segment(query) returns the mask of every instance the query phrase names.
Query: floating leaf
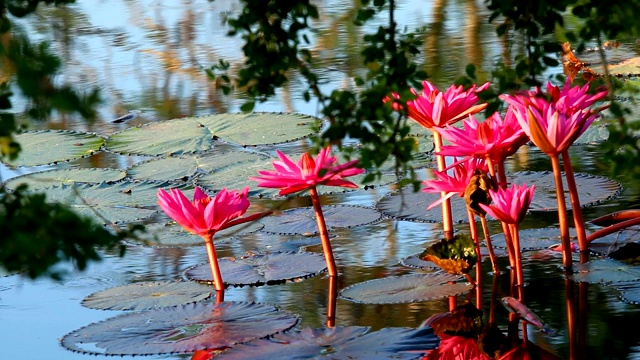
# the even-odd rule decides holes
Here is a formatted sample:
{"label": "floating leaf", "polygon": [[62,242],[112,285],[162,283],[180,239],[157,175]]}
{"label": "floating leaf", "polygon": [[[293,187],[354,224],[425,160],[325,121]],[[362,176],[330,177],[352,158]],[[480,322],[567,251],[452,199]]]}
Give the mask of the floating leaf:
{"label": "floating leaf", "polygon": [[[442,215],[440,207],[436,207],[429,210],[425,210],[429,205],[439,199],[440,195],[435,193],[413,192],[413,188],[406,187],[399,191],[386,195],[376,204],[376,208],[387,216],[402,220],[426,222],[442,222]],[[557,211],[557,205],[553,173],[547,171],[539,172],[525,171],[508,174],[508,178],[511,183],[535,185],[536,189],[535,195],[530,207],[530,211]],[[580,189],[581,207],[591,206],[611,199],[619,195],[622,188],[620,184],[607,178],[581,173],[574,173],[577,185]],[[451,199],[453,222],[462,223],[468,221],[465,202],[459,197],[454,195]],[[567,205],[567,210],[571,210],[570,195],[565,181],[565,194]]]}
{"label": "floating leaf", "polygon": [[199,117],[192,117],[153,123],[123,130],[112,135],[107,139],[106,145],[108,149],[119,153],[156,156],[161,155],[170,155],[201,152],[213,148],[215,140],[219,139],[245,146],[252,145],[271,144],[301,139],[312,135],[311,125],[321,121],[316,118],[299,114],[252,113],[250,114],[221,114]]}
{"label": "floating leaf", "polygon": [[[304,207],[286,210],[277,215],[273,215],[260,220],[265,226],[262,231],[279,234],[314,234],[318,233],[313,207]],[[381,214],[374,209],[366,207],[343,205],[331,205],[322,207],[328,231],[335,228],[349,228],[372,223],[381,219]]]}
{"label": "floating leaf", "polygon": [[5,156],[3,159],[9,166],[33,166],[58,163],[92,155],[100,150],[105,142],[104,138],[94,134],[73,131],[53,130],[43,130],[26,132],[14,135],[15,141],[21,144],[22,149],[18,157],[14,160],[9,160]]}
{"label": "floating leaf", "polygon": [[463,234],[456,234],[452,239],[443,239],[436,243],[431,245],[421,253],[420,258],[427,261],[433,262],[445,271],[449,273],[458,275],[463,274],[468,274],[477,261],[477,255],[475,249],[475,243],[470,237]]}
{"label": "floating leaf", "polygon": [[24,183],[28,185],[29,189],[40,189],[53,186],[68,185],[74,183],[90,183],[113,182],[121,180],[126,176],[125,171],[116,169],[100,168],[77,168],[73,169],[60,169],[37,172],[19,176],[6,181],[5,186],[10,189],[14,189],[19,185]]}
{"label": "floating leaf", "polygon": [[[158,188],[180,187],[172,184],[151,182],[132,182],[124,181],[113,184],[102,183],[90,185],[86,184],[57,186],[41,189],[46,193],[48,201],[57,202],[69,205],[75,211],[94,218],[99,221],[103,221],[102,217],[109,222],[128,222],[143,219],[156,213],[157,195]],[[192,190],[188,190],[186,196],[192,198]]]}
{"label": "floating leaf", "polygon": [[[248,234],[237,236],[237,240],[230,245],[243,249],[242,252],[253,250],[256,250],[268,252],[297,252],[306,247],[322,244],[319,236],[287,235],[259,232]],[[330,238],[334,238],[336,236],[330,234]]]}
{"label": "floating leaf", "polygon": [[[603,255],[607,255],[622,250],[618,256],[622,256],[624,258],[629,258],[631,256],[625,255],[628,251],[621,249],[627,246],[626,245],[640,240],[640,230],[636,227],[631,227],[596,239],[589,243],[589,250]],[[631,247],[626,250],[631,250]]]}
{"label": "floating leaf", "polygon": [[[197,175],[208,174],[221,185],[217,190],[226,187],[234,189],[241,189],[248,185],[255,185],[255,182],[251,183],[248,180],[241,183],[244,185],[234,185],[235,177],[240,176],[246,178],[249,173],[245,174],[221,175],[220,172],[228,167],[240,169],[254,169],[256,163],[265,163],[269,158],[266,156],[248,152],[232,151],[233,152],[217,153],[217,152],[198,155],[192,155],[170,156],[143,162],[134,165],[127,170],[127,174],[133,179],[138,180],[181,181],[187,181]],[[257,170],[249,174],[253,175],[257,175]],[[227,179],[233,180],[226,183]]]}
{"label": "floating leaf", "polygon": [[206,286],[193,282],[184,281],[180,282],[141,282],[117,287],[94,293],[88,296],[82,301],[82,305],[89,308],[105,310],[143,310],[160,307],[180,305],[204,300],[210,298],[213,293],[211,287]]}
{"label": "floating leaf", "polygon": [[314,329],[306,328],[300,331],[276,335],[268,339],[260,339],[236,346],[216,356],[222,359],[250,359],[254,360],[267,359],[345,359],[419,359],[429,350],[435,348],[439,342],[438,338],[429,327],[416,329],[406,328],[384,328],[375,332],[368,332],[370,327],[358,327],[352,326]]}
{"label": "floating leaf", "polygon": [[[175,222],[171,221],[170,223],[164,224],[151,224],[145,225],[145,232],[138,234],[136,238],[128,239],[126,241],[132,244],[159,247],[176,247],[204,245],[203,237],[188,232]],[[264,225],[257,222],[249,222],[217,232],[214,238],[214,242],[218,243],[222,241],[227,241],[232,236],[249,233],[260,230]]]}
{"label": "floating leaf", "polygon": [[409,256],[401,260],[401,264],[405,266],[426,270],[436,270],[441,268],[433,262],[422,259],[421,257],[422,251],[421,253],[417,253]]}
{"label": "floating leaf", "polygon": [[166,307],[121,315],[82,328],[65,335],[61,342],[63,346],[73,351],[91,354],[114,355],[144,355],[174,353],[186,353],[204,349],[224,349],[239,343],[267,336],[290,329],[298,323],[297,318],[284,312],[279,311],[272,305],[236,302],[206,303],[199,302],[173,307]]}
{"label": "floating leaf", "polygon": [[583,264],[574,264],[574,273],[567,276],[577,282],[601,283],[624,282],[636,281],[640,280],[640,266],[630,265],[617,260],[605,259],[596,259]]}
{"label": "floating leaf", "polygon": [[[542,228],[519,230],[519,242],[521,251],[531,251],[548,249],[552,246],[557,245],[561,242],[559,227],[545,227],[547,228]],[[491,236],[491,241],[494,248],[502,249],[506,249],[506,245],[505,238],[503,233],[498,233]],[[571,237],[571,241],[576,241],[576,232],[574,228],[569,228],[569,233]]]}
{"label": "floating leaf", "polygon": [[619,284],[615,283],[610,285],[615,287],[621,294],[621,298],[624,302],[636,305],[640,305],[640,282],[628,282]]}
{"label": "floating leaf", "polygon": [[458,283],[461,277],[456,275],[440,273],[425,274],[413,274],[401,276],[380,278],[356,284],[342,290],[340,294],[341,298],[355,302],[371,304],[383,304],[406,303],[425,301],[459,295],[471,289],[472,285],[469,283]]}
{"label": "floating leaf", "polygon": [[[283,252],[284,253],[249,254],[236,258],[225,258],[219,259],[219,265],[223,280],[227,285],[238,286],[250,285],[254,286],[280,284],[290,281],[314,276],[326,269],[326,262],[323,255],[315,253],[301,252],[303,253]],[[204,263],[187,269],[184,274],[188,279],[208,283],[213,283],[211,269],[209,263]]]}

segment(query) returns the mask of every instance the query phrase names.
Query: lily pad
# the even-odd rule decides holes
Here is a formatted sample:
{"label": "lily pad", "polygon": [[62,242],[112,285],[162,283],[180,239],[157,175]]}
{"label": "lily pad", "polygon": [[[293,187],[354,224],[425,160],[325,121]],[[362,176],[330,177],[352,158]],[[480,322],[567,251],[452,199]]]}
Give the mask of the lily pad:
{"label": "lily pad", "polygon": [[[282,234],[317,234],[318,230],[313,207],[304,207],[286,210],[277,215],[273,215],[260,220],[265,226],[262,231],[271,233]],[[322,209],[328,231],[335,228],[351,228],[357,226],[373,223],[381,218],[381,214],[372,208],[358,206],[338,205],[322,206]]]}
{"label": "lily pad", "polygon": [[448,273],[457,275],[464,274],[468,274],[475,264],[477,260],[477,254],[475,250],[475,243],[469,236],[462,234],[457,234],[451,239],[443,239],[436,243],[432,244],[423,251],[420,256],[423,259],[434,263]]}
{"label": "lily pad", "polygon": [[28,185],[29,189],[40,189],[53,186],[68,185],[74,183],[90,183],[113,182],[121,180],[126,176],[125,171],[116,169],[100,168],[78,168],[74,169],[64,169],[43,171],[19,176],[6,181],[5,186],[10,189],[14,189],[19,185],[24,183]]}
{"label": "lily pad", "polygon": [[[156,213],[157,193],[159,188],[179,187],[173,184],[154,182],[134,182],[124,181],[113,184],[104,183],[89,185],[90,184],[56,186],[42,189],[46,194],[48,201],[57,202],[69,205],[73,210],[86,216],[90,216],[101,222],[128,222],[146,218]],[[186,196],[191,199],[192,195],[188,190]]]}
{"label": "lily pad", "polygon": [[95,134],[71,131],[55,130],[41,130],[39,131],[30,131],[14,135],[15,140],[21,145],[21,151],[18,157],[14,160],[3,159],[9,166],[33,166],[58,163],[92,155],[100,150],[105,143],[105,139]]}
{"label": "lily pad", "polygon": [[320,328],[318,329],[306,328],[300,331],[276,335],[268,339],[260,339],[236,346],[216,356],[222,359],[250,359],[254,360],[269,359],[344,359],[420,359],[427,351],[436,347],[439,342],[438,338],[429,327],[417,329],[407,328],[386,328],[373,332],[369,332],[369,327],[353,327]]}
{"label": "lily pad", "polygon": [[[519,242],[521,251],[531,251],[548,249],[552,246],[557,245],[561,242],[559,227],[545,227],[547,228],[542,228],[519,230]],[[491,237],[491,241],[494,248],[502,249],[506,249],[506,245],[505,238],[503,233],[497,233]],[[569,228],[570,240],[572,241],[576,241],[576,232],[574,228]]]}
{"label": "lily pad", "polygon": [[356,284],[341,290],[340,297],[347,300],[359,303],[376,304],[389,304],[406,303],[426,301],[460,295],[470,290],[473,286],[469,283],[464,283],[456,282],[463,278],[457,275],[441,273],[433,273],[429,274],[413,274],[376,279]]}
{"label": "lily pad", "polygon": [[[249,175],[233,173],[225,176],[217,173],[228,167],[240,169],[255,168],[255,163],[264,163],[269,157],[255,153],[248,152],[232,151],[233,152],[217,153],[217,152],[198,155],[190,155],[172,156],[154,159],[136,164],[131,167],[127,170],[127,174],[134,180],[184,181],[188,181],[198,175],[209,174],[222,186],[215,190],[227,187],[238,189],[243,188],[248,185],[255,185],[255,182],[246,181],[242,182],[243,185],[234,185],[235,177],[241,176],[245,178]],[[224,180],[228,179],[233,179],[229,183]],[[250,174],[256,175],[255,171]]]}
{"label": "lily pad", "polygon": [[[413,192],[413,188],[407,187],[396,192],[386,195],[376,204],[376,208],[384,214],[393,218],[403,220],[425,222],[442,222],[442,215],[440,206],[425,210],[429,205],[439,199],[439,194],[421,192]],[[536,192],[530,207],[529,211],[557,211],[557,204],[555,190],[556,189],[552,172],[544,171],[540,172],[524,171],[506,175],[511,183],[532,185],[536,185]],[[620,194],[622,187],[619,183],[607,178],[583,173],[574,173],[576,183],[580,190],[581,208],[601,203],[616,197]],[[468,222],[466,204],[463,199],[457,196],[452,196],[451,202],[453,221],[459,223]],[[571,210],[570,196],[563,176],[567,210]],[[486,219],[492,219],[488,215]]]}
{"label": "lily pad", "polygon": [[[288,235],[283,235],[263,232],[259,231],[254,233],[246,234],[237,236],[237,240],[230,246],[241,248],[243,252],[253,250],[273,252],[297,252],[307,247],[321,244],[320,236]],[[329,234],[330,238],[334,238],[336,236]]]}
{"label": "lily pad", "polygon": [[640,266],[634,265],[630,265],[620,261],[609,259],[596,259],[583,264],[574,264],[574,273],[567,276],[577,282],[602,283],[623,282],[640,281]]}
{"label": "lily pad", "polygon": [[620,292],[620,296],[623,301],[627,303],[636,305],[640,305],[640,282],[626,282],[628,283],[615,284],[611,284]]}
{"label": "lily pad", "polygon": [[193,282],[182,281],[184,282],[141,282],[117,287],[94,293],[88,296],[82,301],[82,305],[89,308],[104,310],[143,310],[160,307],[180,305],[204,300],[210,298],[213,293],[211,287],[206,286]]}
{"label": "lily pad", "polygon": [[112,135],[107,139],[107,149],[119,153],[156,156],[160,155],[170,155],[201,152],[213,148],[215,140],[220,140],[245,146],[277,143],[296,140],[308,137],[313,134],[312,125],[322,121],[316,118],[300,114],[264,113],[253,113],[251,114],[221,114],[199,117],[192,117],[153,123],[123,130]]}
{"label": "lily pad", "polygon": [[[596,239],[589,243],[589,249],[594,252],[604,255],[608,255],[616,252],[620,250],[623,251],[618,255],[624,256],[624,254],[629,252],[622,249],[628,245],[634,246],[636,245],[630,245],[640,241],[640,230],[636,227],[631,227]],[[626,250],[631,250],[631,246],[630,248]]]}
{"label": "lily pad", "polygon": [[[235,286],[249,285],[253,286],[281,284],[289,281],[307,278],[314,276],[326,269],[326,263],[323,255],[309,252],[296,253],[292,252],[256,254],[251,253],[237,258],[223,258],[219,260],[220,271],[225,284]],[[184,274],[188,279],[209,284],[213,283],[210,265],[206,262],[187,269]]]}
{"label": "lily pad", "polygon": [[[139,245],[157,247],[174,247],[197,246],[203,246],[204,242],[202,237],[188,232],[175,222],[171,221],[167,223],[155,223],[145,225],[145,232],[136,235],[136,238],[128,238],[124,240],[131,245]],[[238,235],[251,233],[260,230],[264,225],[254,221],[219,231],[214,235],[214,242],[217,243],[230,240],[234,238]]]}
{"label": "lily pad", "polygon": [[224,349],[239,343],[275,334],[289,329],[297,324],[298,319],[290,314],[279,311],[272,305],[237,302],[207,303],[200,302],[172,307],[166,307],[120,315],[98,323],[94,323],[65,335],[61,342],[65,348],[78,352],[89,354],[116,355],[145,355],[175,353],[188,353],[204,349]]}

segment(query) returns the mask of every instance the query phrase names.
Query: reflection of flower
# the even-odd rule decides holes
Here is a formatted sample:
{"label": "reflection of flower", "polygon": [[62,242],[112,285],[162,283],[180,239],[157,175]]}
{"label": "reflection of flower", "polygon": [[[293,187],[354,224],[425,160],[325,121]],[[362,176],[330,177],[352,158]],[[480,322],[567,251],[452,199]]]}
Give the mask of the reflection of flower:
{"label": "reflection of flower", "polygon": [[222,190],[213,198],[209,197],[198,187],[196,187],[193,201],[188,200],[184,194],[178,189],[170,189],[170,194],[161,188],[158,192],[158,203],[168,216],[169,216],[189,232],[202,236],[211,235],[220,230],[230,226],[229,222],[243,215],[247,210],[250,204],[247,198],[249,186],[240,192],[235,191],[228,192],[226,188]]}
{"label": "reflection of flower", "polygon": [[444,127],[445,125],[454,123],[471,114],[478,113],[487,107],[487,104],[474,105],[478,100],[476,93],[488,88],[489,84],[488,82],[477,88],[473,86],[469,89],[465,91],[463,87],[453,85],[447,89],[444,93],[439,91],[433,84],[425,80],[423,83],[423,92],[415,99],[407,102],[409,117],[424,127],[430,129],[436,127]]}
{"label": "reflection of flower", "polygon": [[341,165],[335,164],[338,158],[330,156],[331,148],[330,146],[321,150],[315,159],[305,152],[301,157],[297,164],[280,151],[276,151],[281,160],[272,162],[275,171],[259,171],[260,176],[256,177],[250,177],[250,179],[259,182],[258,186],[269,188],[281,188],[279,195],[286,195],[305,190],[317,185],[336,186],[351,188],[357,188],[357,185],[342,178],[360,174],[365,170],[356,167],[357,160],[350,161]]}
{"label": "reflection of flower", "polygon": [[524,217],[532,201],[535,189],[535,184],[528,188],[524,183],[521,187],[514,184],[509,188],[504,189],[500,188],[497,191],[489,190],[493,204],[491,205],[479,204],[485,211],[495,218],[508,224],[519,224]]}
{"label": "reflection of flower", "polygon": [[491,358],[480,349],[475,338],[469,338],[461,336],[453,336],[445,334],[440,334],[440,346],[435,350],[430,352],[427,356],[422,359],[427,360],[490,360]]}

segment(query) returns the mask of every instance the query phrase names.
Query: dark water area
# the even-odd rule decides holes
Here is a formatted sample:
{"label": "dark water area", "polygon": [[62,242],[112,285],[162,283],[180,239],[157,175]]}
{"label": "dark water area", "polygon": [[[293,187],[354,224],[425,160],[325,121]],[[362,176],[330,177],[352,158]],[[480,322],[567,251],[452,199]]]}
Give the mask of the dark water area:
{"label": "dark water area", "polygon": [[[227,38],[223,17],[240,9],[238,2],[226,0],[138,1],[81,1],[65,8],[42,7],[36,16],[18,22],[38,38],[50,41],[66,64],[58,80],[83,88],[99,87],[104,100],[97,120],[91,124],[73,116],[55,114],[49,122],[31,122],[29,126],[36,129],[70,129],[107,135],[134,125],[188,116],[239,112],[242,95],[226,97],[202,71],[224,57],[235,71],[242,65],[239,39]],[[207,260],[204,247],[160,248],[130,246],[124,259],[108,252],[103,262],[91,264],[85,272],[75,272],[60,282],[44,279],[32,281],[15,275],[0,278],[0,359],[93,359],[97,357],[63,349],[59,339],[73,330],[121,314],[116,311],[103,311],[82,307],[81,300],[95,292],[131,283],[182,279],[184,269]],[[568,291],[578,297],[581,291],[588,302],[582,322],[586,335],[582,350],[586,359],[640,359],[640,336],[633,326],[640,322],[640,306],[623,302],[618,291],[604,284],[578,284],[564,280],[561,256],[542,251],[524,252],[526,305],[558,333],[546,334],[529,327],[529,340],[566,360],[570,357],[566,311]],[[397,19],[401,28],[425,28],[423,62],[430,79],[443,89],[464,72],[467,63],[475,63],[480,77],[487,77],[496,61],[515,56],[521,41],[515,36],[509,45],[495,36],[495,25],[486,23],[489,13],[480,1],[398,1]],[[384,218],[376,223],[332,232],[338,237],[332,242],[339,270],[338,289],[372,279],[421,271],[400,264],[400,260],[422,251],[440,238],[440,225]],[[314,25],[319,31],[313,36],[312,52],[319,58],[317,69],[326,82],[323,91],[339,88],[357,89],[353,77],[365,71],[356,48],[364,31],[372,31],[381,19],[361,28],[351,25],[356,9],[353,1],[318,1],[321,17]],[[300,316],[300,327],[324,327],[327,310],[327,278],[321,275],[298,282],[272,286],[230,288],[224,300],[269,303]],[[338,298],[335,323],[340,326],[369,326],[374,330],[389,327],[417,327],[430,316],[448,311],[447,299],[405,304],[378,305],[360,304]],[[256,105],[255,111],[296,112],[316,116],[319,112],[317,103],[303,101],[304,83],[295,77],[272,100]],[[618,198],[583,209],[585,220],[640,205],[640,185],[622,175],[614,178],[624,187]],[[612,177],[598,144],[585,144],[570,149],[575,172]],[[323,197],[323,204],[344,204],[372,206],[393,189],[382,187]],[[551,168],[548,158],[536,148],[524,147],[507,164],[508,171],[545,171]],[[123,169],[145,159],[102,152],[92,156],[56,167],[110,167]],[[510,295],[507,271],[495,280],[487,260],[483,264],[483,309],[488,310],[493,292],[499,297]],[[239,256],[263,245],[258,234],[238,240],[217,243],[218,257]],[[557,213],[536,212],[525,219],[522,229],[557,225]],[[16,170],[0,166],[2,181],[23,173],[53,168],[52,166]],[[498,304],[495,308],[498,326],[506,332],[508,311]],[[307,196],[293,199],[287,207],[310,206]],[[146,359],[189,359],[191,355],[161,355]],[[20,111],[25,102],[16,96],[13,107]],[[308,247],[307,251],[322,252],[320,245]],[[502,270],[508,266],[507,258],[499,259]],[[468,233],[468,226],[456,225],[456,229]],[[421,177],[429,177],[428,170],[418,170]],[[497,234],[500,228],[492,223],[491,230]],[[468,298],[466,294],[459,297],[460,303]],[[112,121],[124,117],[120,124]]]}

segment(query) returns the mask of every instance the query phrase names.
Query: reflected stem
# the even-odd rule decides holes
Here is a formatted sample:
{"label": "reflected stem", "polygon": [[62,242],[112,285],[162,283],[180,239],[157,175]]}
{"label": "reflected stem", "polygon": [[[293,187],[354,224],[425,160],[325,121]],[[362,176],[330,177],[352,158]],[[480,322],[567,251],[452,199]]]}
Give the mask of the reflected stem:
{"label": "reflected stem", "polygon": [[491,239],[485,215],[480,215],[483,232],[485,236],[485,241],[487,245],[490,259],[492,265],[492,269],[495,277],[500,275],[500,270],[497,264],[497,260],[492,246]]}
{"label": "reflected stem", "polygon": [[577,351],[577,341],[576,337],[577,331],[576,325],[576,320],[575,295],[574,297],[575,289],[574,291],[575,283],[569,279],[565,279],[565,287],[566,305],[568,328],[567,334],[568,334],[569,347],[570,357],[572,359],[576,359]]}
{"label": "reflected stem", "polygon": [[[453,236],[453,226],[452,213],[450,199],[448,198],[441,203],[442,208],[443,228],[444,234],[446,239],[451,239]],[[438,171],[443,172],[446,168],[445,156],[437,154],[441,151],[442,145],[442,135],[433,129],[434,148],[436,155],[436,160]],[[441,197],[445,198],[448,192],[441,192]]]}
{"label": "reflected stem", "polygon": [[569,155],[568,150],[564,150],[561,155],[562,157],[564,170],[571,201],[573,218],[580,250],[580,262],[584,263],[589,260],[588,245],[584,223],[580,204],[579,195],[574,176]]}
{"label": "reflected stem", "polygon": [[558,155],[550,155],[551,162],[554,175],[554,179],[556,187],[556,193],[558,208],[558,215],[562,248],[563,265],[566,272],[572,269],[572,258],[569,233],[568,228],[567,213],[563,187],[562,177]]}
{"label": "reflected stem", "polygon": [[222,302],[224,299],[224,294],[225,286],[223,282],[213,241],[213,235],[211,234],[203,235],[205,243],[209,263],[212,273],[215,288],[217,292],[217,302]]}
{"label": "reflected stem", "polygon": [[317,190],[314,186],[309,189],[310,195],[314,209],[316,221],[322,245],[329,276],[337,276],[337,270],[335,260],[333,255],[332,248],[329,238],[325,220],[323,214]]}

